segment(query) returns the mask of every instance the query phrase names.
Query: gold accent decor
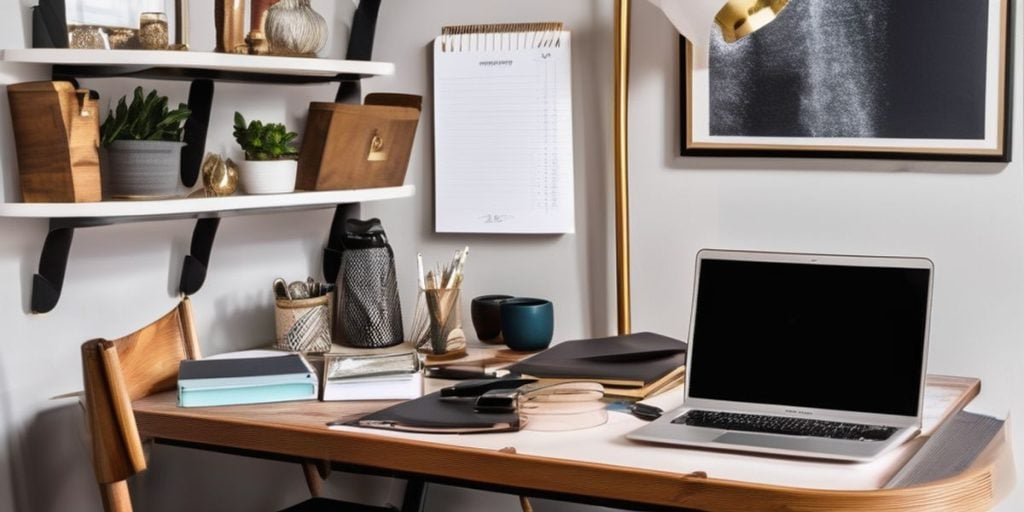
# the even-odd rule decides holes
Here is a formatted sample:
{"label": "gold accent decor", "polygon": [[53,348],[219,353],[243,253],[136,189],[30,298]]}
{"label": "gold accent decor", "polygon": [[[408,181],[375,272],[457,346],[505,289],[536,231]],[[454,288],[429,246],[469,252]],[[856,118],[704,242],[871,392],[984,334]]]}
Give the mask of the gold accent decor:
{"label": "gold accent decor", "polygon": [[728,0],[715,17],[715,21],[721,28],[724,40],[728,43],[733,43],[754,32],[773,21],[780,11],[788,4],[789,0]]}

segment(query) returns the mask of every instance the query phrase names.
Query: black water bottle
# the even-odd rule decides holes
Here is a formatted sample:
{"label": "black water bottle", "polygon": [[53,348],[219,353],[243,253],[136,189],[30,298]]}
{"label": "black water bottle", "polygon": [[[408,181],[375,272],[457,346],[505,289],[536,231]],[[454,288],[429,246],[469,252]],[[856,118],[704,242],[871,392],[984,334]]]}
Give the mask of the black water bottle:
{"label": "black water bottle", "polygon": [[404,339],[401,310],[394,261],[394,254],[379,219],[374,218],[365,221],[353,219],[346,220],[346,231],[341,243],[341,265],[336,286],[337,291],[334,333],[336,341],[344,345],[367,348],[378,348],[391,346],[401,343]]}

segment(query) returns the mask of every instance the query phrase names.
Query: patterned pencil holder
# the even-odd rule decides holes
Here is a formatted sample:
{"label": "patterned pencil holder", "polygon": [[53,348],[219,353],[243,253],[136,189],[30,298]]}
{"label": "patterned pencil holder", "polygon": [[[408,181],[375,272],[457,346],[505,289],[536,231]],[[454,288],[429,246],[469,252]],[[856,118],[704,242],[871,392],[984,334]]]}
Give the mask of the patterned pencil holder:
{"label": "patterned pencil holder", "polygon": [[332,346],[329,295],[319,297],[292,300],[286,299],[276,299],[275,310],[276,338],[276,348],[293,352],[308,353],[322,353],[329,352]]}

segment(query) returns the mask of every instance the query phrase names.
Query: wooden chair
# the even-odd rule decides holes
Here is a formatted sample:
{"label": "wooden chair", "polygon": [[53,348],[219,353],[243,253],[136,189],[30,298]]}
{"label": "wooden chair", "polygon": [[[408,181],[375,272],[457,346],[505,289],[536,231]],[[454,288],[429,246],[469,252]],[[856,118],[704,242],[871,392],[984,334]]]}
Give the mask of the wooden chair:
{"label": "wooden chair", "polygon": [[[93,465],[104,507],[107,512],[132,512],[132,507],[127,482],[128,478],[146,469],[147,465],[132,406],[134,400],[176,388],[179,362],[184,359],[199,359],[200,355],[190,301],[186,298],[174,309],[159,319],[124,337],[115,340],[95,339],[82,344],[82,355],[86,420],[90,431]],[[306,481],[314,498],[289,510],[326,510],[370,512],[390,512],[397,509],[355,504],[319,498],[320,479],[313,463],[304,463]]]}

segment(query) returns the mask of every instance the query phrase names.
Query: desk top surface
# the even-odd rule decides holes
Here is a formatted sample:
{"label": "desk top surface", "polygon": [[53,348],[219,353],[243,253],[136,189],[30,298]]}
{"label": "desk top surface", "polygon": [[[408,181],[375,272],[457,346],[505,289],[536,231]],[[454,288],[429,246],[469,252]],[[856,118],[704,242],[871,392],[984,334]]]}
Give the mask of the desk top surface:
{"label": "desk top surface", "polygon": [[[653,472],[676,478],[703,471],[712,479],[808,489],[852,490],[879,489],[907,461],[944,418],[966,405],[981,390],[978,379],[937,376],[928,376],[922,435],[871,463],[834,463],[776,457],[758,456],[642,444],[624,439],[624,435],[644,424],[629,414],[609,412],[609,421],[601,427],[569,432],[525,432],[467,435],[414,434],[350,427],[332,431],[325,424],[330,421],[357,418],[394,403],[382,401],[350,402],[298,402],[202,408],[177,408],[175,392],[160,393],[133,403],[141,435],[244,449],[270,451],[402,471],[432,473],[441,458],[457,464],[486,464],[503,449],[514,447],[517,454],[554,467],[568,467],[613,471],[617,467],[625,472]],[[682,392],[677,389],[658,397],[659,405],[672,406],[681,402]],[[466,472],[454,468],[451,477]],[[425,461],[410,460],[425,456]]]}

